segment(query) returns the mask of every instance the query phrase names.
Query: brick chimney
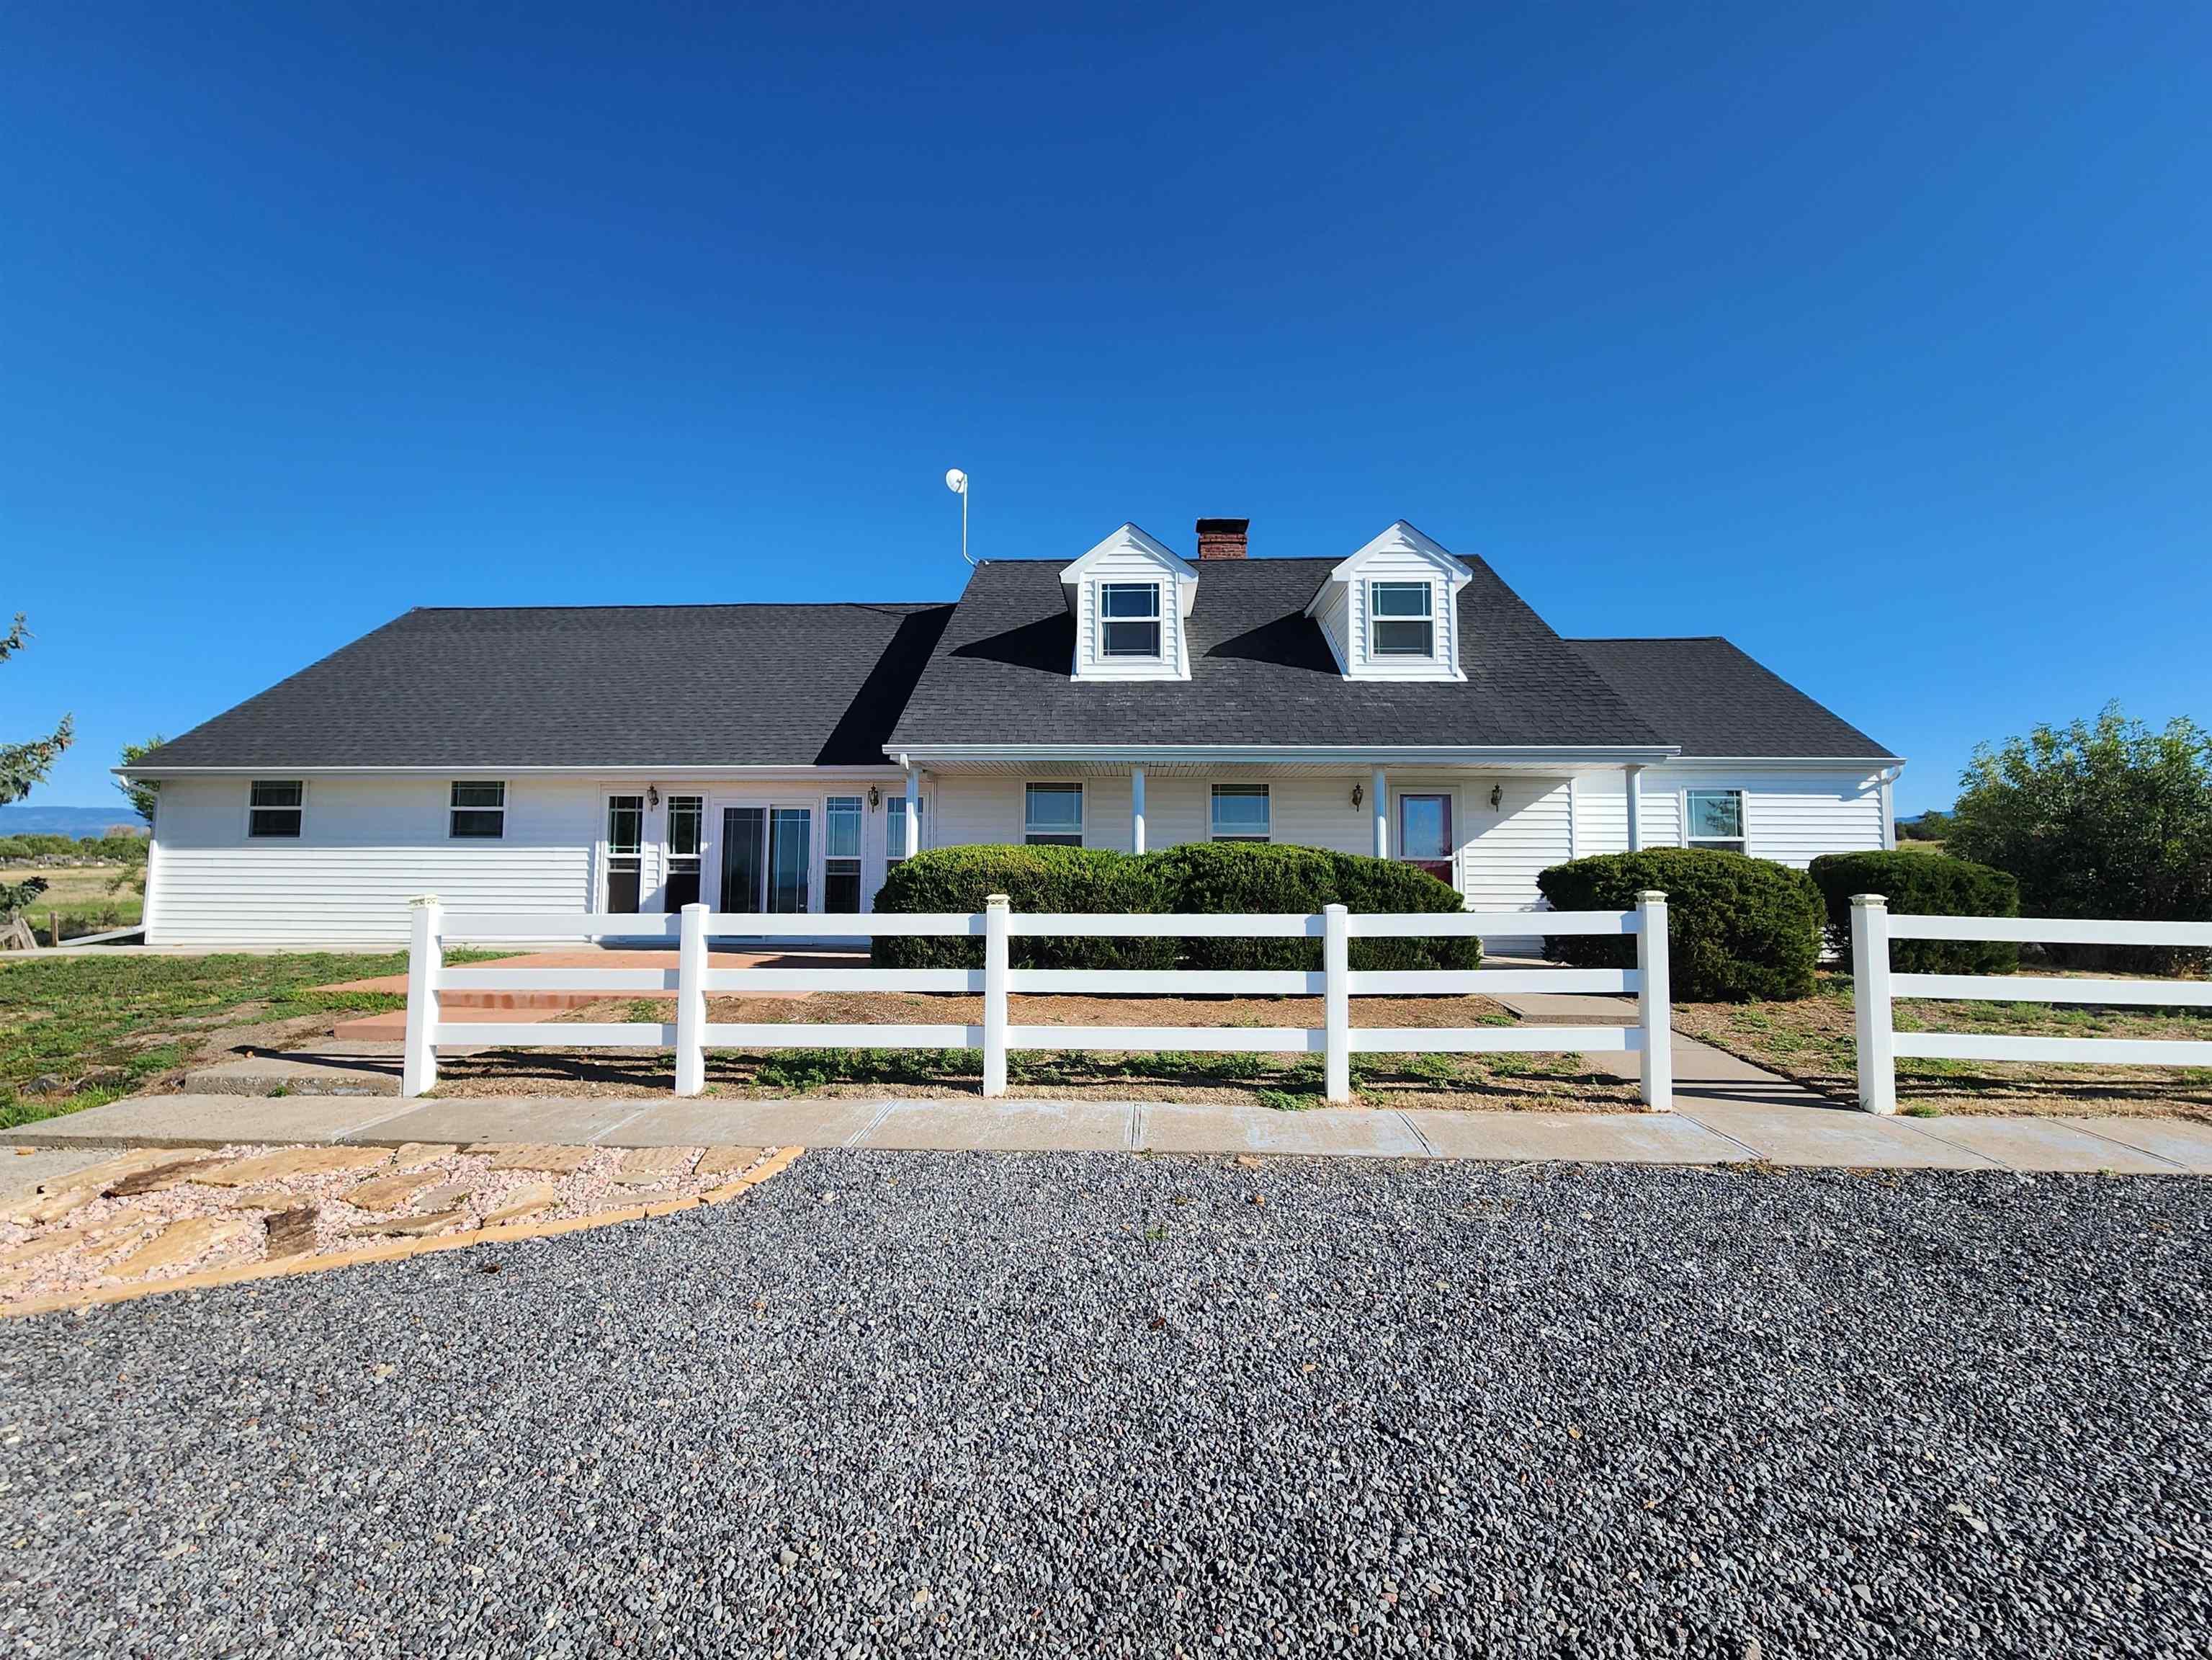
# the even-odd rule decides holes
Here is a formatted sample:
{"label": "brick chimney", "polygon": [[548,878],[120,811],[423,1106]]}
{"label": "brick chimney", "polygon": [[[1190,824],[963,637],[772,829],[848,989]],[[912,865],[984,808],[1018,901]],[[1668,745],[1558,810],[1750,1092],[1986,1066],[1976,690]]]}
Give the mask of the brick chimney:
{"label": "brick chimney", "polygon": [[1200,561],[1243,559],[1248,556],[1248,518],[1200,518],[1195,520]]}

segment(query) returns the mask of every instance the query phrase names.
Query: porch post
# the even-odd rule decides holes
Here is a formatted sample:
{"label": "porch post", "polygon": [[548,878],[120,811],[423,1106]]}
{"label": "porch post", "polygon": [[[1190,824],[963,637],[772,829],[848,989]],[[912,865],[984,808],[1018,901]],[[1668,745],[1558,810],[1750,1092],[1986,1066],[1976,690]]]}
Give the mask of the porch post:
{"label": "porch post", "polygon": [[913,858],[919,850],[918,844],[920,810],[919,804],[919,770],[909,763],[905,771],[905,793],[906,808],[903,831],[905,845],[902,857]]}
{"label": "porch post", "polygon": [[1626,823],[1628,849],[1631,853],[1642,849],[1642,836],[1640,821],[1640,775],[1644,768],[1637,763],[1625,767],[1626,782]]}
{"label": "porch post", "polygon": [[1370,786],[1372,801],[1373,853],[1377,859],[1389,857],[1389,812],[1387,774],[1383,768],[1378,767],[1373,769]]}
{"label": "porch post", "polygon": [[1133,851],[1140,855],[1146,851],[1146,774],[1143,766],[1133,766],[1132,769],[1132,802]]}

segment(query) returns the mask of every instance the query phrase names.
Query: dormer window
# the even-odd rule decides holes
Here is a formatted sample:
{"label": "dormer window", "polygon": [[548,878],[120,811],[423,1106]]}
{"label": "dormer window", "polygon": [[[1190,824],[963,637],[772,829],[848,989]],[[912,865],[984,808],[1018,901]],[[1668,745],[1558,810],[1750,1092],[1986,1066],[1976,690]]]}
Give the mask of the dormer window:
{"label": "dormer window", "polygon": [[1101,584],[1102,654],[1107,658],[1158,660],[1162,655],[1160,586],[1157,583],[1109,583]]}
{"label": "dormer window", "polygon": [[1190,677],[1187,625],[1195,598],[1199,574],[1194,566],[1133,525],[1125,525],[1059,573],[1062,592],[1074,626],[1071,674],[1076,680],[1188,680]]}
{"label": "dormer window", "polygon": [[1468,677],[1462,657],[1461,611],[1474,569],[1401,520],[1329,570],[1306,607],[1306,615],[1317,623],[1341,674],[1349,680],[1464,681]]}
{"label": "dormer window", "polygon": [[1376,657],[1434,658],[1433,586],[1425,581],[1376,581],[1370,584],[1370,649]]}

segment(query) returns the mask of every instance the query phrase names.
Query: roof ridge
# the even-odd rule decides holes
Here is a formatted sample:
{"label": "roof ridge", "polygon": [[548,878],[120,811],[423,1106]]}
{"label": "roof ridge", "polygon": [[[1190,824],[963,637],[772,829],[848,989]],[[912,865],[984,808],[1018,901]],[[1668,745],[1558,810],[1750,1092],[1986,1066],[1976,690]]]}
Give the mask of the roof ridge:
{"label": "roof ridge", "polygon": [[416,605],[402,616],[427,612],[463,613],[550,611],[687,611],[744,609],[847,609],[880,610],[896,608],[923,610],[939,606],[951,607],[959,603],[956,599],[913,601],[878,600],[860,601],[710,601],[604,604],[577,603],[501,605]]}
{"label": "roof ridge", "polygon": [[1595,643],[1673,643],[1710,641],[1733,644],[1727,636],[1717,634],[1692,635],[1622,636],[1563,636],[1571,644]]}

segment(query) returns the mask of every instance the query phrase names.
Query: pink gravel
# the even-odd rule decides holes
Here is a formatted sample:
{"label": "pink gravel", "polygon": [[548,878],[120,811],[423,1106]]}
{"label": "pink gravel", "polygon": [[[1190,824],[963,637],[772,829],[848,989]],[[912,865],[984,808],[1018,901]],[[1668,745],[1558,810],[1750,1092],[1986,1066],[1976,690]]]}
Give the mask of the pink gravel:
{"label": "pink gravel", "polygon": [[[244,1237],[220,1242],[192,1258],[131,1279],[149,1284],[214,1268],[260,1262],[265,1252],[264,1219],[273,1213],[313,1204],[318,1208],[315,1247],[289,1260],[356,1252],[405,1235],[352,1237],[351,1231],[423,1213],[422,1197],[447,1184],[467,1184],[464,1218],[437,1231],[437,1237],[475,1231],[522,1189],[548,1183],[559,1195],[556,1206],[520,1220],[535,1224],[692,1196],[721,1187],[742,1171],[673,1175],[648,1187],[615,1182],[624,1150],[593,1147],[572,1174],[490,1168],[494,1151],[419,1156],[343,1172],[290,1177],[241,1189],[192,1183],[119,1198],[97,1198],[49,1224],[0,1223],[0,1252],[58,1233],[86,1231],[137,1216],[139,1222],[27,1263],[0,1266],[0,1309],[9,1303],[121,1285],[112,1267],[172,1223],[198,1217],[230,1217],[254,1225]],[[430,1173],[434,1177],[406,1203],[377,1213],[348,1205],[342,1196],[366,1181],[404,1171]],[[206,1153],[181,1149],[176,1156],[240,1158],[285,1150],[276,1146],[234,1144]],[[702,1150],[694,1148],[683,1167],[688,1172]],[[62,1176],[52,1185],[65,1189],[70,1178]],[[262,1195],[265,1204],[240,1202]]]}

